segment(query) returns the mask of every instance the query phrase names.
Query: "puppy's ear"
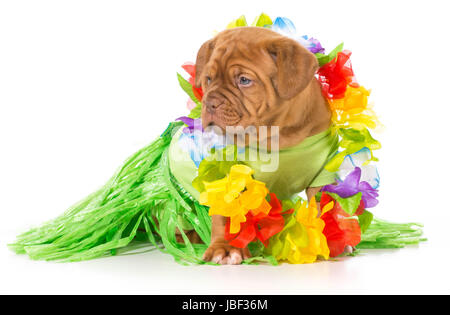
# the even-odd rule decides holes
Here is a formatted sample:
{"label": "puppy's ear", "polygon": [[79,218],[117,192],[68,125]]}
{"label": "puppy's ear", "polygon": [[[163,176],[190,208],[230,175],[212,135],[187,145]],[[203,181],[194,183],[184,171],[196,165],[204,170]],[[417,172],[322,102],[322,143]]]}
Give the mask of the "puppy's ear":
{"label": "puppy's ear", "polygon": [[278,38],[267,42],[267,50],[274,60],[277,68],[277,71],[272,80],[275,89],[281,98],[285,99],[289,99],[300,93],[310,83],[314,76],[315,72],[318,68],[318,61],[314,55],[294,40],[289,38]]}
{"label": "puppy's ear", "polygon": [[197,87],[197,88],[201,86],[202,75],[204,67],[209,60],[212,54],[214,47],[214,43],[215,43],[214,39],[211,39],[204,43],[199,50],[197,54],[196,65],[195,87]]}

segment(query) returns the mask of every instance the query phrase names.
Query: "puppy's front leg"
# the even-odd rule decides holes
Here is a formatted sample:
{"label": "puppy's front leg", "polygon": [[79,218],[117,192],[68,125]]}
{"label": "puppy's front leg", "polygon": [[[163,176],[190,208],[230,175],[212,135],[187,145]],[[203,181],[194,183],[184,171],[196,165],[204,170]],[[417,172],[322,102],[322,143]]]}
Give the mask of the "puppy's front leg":
{"label": "puppy's front leg", "polygon": [[[311,198],[315,198],[316,194],[323,188],[321,187],[309,187],[306,190],[306,194],[309,202],[313,199]],[[321,212],[320,205],[318,203],[318,215],[320,218]]]}
{"label": "puppy's front leg", "polygon": [[221,264],[240,264],[242,260],[252,257],[248,249],[249,248],[238,248],[231,246],[228,242],[224,237],[225,232],[226,218],[218,215],[212,215],[212,225],[211,242],[208,248],[205,252],[203,256],[203,260],[210,261]]}

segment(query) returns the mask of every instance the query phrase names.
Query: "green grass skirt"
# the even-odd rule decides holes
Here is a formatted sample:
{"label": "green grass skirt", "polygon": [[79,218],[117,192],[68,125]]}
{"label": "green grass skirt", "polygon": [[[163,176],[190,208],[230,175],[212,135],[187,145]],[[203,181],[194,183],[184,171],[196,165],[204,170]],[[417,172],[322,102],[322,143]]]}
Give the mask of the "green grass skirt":
{"label": "green grass skirt", "polygon": [[[168,150],[174,129],[179,128],[183,123],[172,123],[158,139],[129,158],[111,179],[100,189],[73,206],[57,218],[18,236],[16,242],[8,246],[18,254],[27,254],[31,259],[42,260],[78,261],[118,254],[126,250],[144,246],[171,254],[180,263],[205,264],[201,257],[210,242],[211,222],[207,207],[201,205],[188,194],[176,181],[170,173],[168,161]],[[419,224],[396,224],[379,220],[375,220],[364,234],[358,248],[398,248],[410,244],[416,244],[423,240]],[[261,244],[251,244],[250,249],[254,257],[244,262],[249,264],[263,261],[273,264],[277,263],[275,259],[262,253],[263,248]],[[182,230],[188,224],[197,232],[204,244],[191,244]],[[185,244],[178,243],[176,239],[177,228],[181,233]]]}

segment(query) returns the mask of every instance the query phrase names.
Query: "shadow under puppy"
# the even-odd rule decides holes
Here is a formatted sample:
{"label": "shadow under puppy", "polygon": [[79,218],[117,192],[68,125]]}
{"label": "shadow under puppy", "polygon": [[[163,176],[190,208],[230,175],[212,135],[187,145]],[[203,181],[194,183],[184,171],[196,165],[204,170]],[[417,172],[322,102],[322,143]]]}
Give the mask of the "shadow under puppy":
{"label": "shadow under puppy", "polygon": [[[279,127],[279,167],[271,172],[264,172],[258,168],[259,164],[250,165],[255,171],[254,178],[265,182],[269,190],[282,198],[288,198],[305,190],[309,200],[324,186],[335,181],[334,175],[325,170],[324,166],[337,149],[338,137],[330,130],[331,122],[331,114],[326,100],[322,95],[320,84],[314,76],[318,66],[316,57],[296,41],[265,28],[241,27],[223,31],[202,45],[197,55],[195,85],[203,89],[202,123],[204,128],[213,125],[223,129],[232,126],[250,127],[275,126]],[[226,218],[215,215],[212,219],[212,227],[211,242],[203,257],[204,261],[211,261],[222,264],[240,264],[242,260],[250,257],[250,250],[230,246],[224,237]],[[191,231],[189,235],[196,237]]]}

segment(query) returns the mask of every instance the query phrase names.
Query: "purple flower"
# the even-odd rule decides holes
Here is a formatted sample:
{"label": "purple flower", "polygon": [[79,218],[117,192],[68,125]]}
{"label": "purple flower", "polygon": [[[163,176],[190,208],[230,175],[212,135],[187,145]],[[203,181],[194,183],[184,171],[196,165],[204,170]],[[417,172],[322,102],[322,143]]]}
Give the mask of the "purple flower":
{"label": "purple flower", "polygon": [[200,118],[196,119],[190,118],[186,116],[183,116],[176,119],[177,121],[181,121],[187,125],[183,130],[184,133],[190,133],[196,130],[204,131],[203,130],[201,120]]}
{"label": "purple flower", "polygon": [[366,208],[370,208],[375,207],[378,203],[377,196],[378,198],[378,193],[376,189],[372,188],[370,184],[364,181],[360,182],[361,174],[361,169],[357,167],[342,181],[338,180],[338,185],[327,185],[322,188],[322,191],[334,193],[338,195],[342,198],[347,198],[355,195],[360,192],[362,193],[362,199]]}
{"label": "purple flower", "polygon": [[309,51],[315,54],[318,53],[322,53],[322,55],[325,51],[321,44],[318,40],[314,38],[309,38],[308,40],[307,36],[304,36],[305,38],[308,42],[307,49],[308,47]]}

